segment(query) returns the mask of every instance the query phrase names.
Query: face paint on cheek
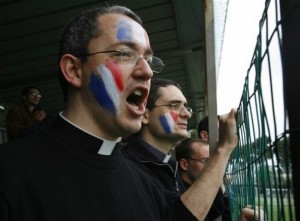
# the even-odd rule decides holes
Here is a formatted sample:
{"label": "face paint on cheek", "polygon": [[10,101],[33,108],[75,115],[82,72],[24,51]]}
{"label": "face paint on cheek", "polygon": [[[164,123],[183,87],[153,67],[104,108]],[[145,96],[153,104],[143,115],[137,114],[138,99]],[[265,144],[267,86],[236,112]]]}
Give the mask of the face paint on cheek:
{"label": "face paint on cheek", "polygon": [[116,36],[119,41],[125,41],[132,42],[132,26],[128,23],[125,21],[121,21],[118,23],[117,32]]}
{"label": "face paint on cheek", "polygon": [[170,112],[168,112],[161,116],[160,117],[160,122],[164,130],[167,134],[169,134],[173,132],[174,132],[175,121],[176,122],[177,122],[178,116],[178,114],[172,111]]}
{"label": "face paint on cheek", "polygon": [[119,112],[120,98],[120,94],[124,89],[124,85],[122,79],[122,73],[118,67],[115,63],[111,61],[107,61],[104,66],[104,64],[99,65],[96,71],[92,73],[90,80],[89,86],[90,90],[100,105],[114,115],[117,115]]}

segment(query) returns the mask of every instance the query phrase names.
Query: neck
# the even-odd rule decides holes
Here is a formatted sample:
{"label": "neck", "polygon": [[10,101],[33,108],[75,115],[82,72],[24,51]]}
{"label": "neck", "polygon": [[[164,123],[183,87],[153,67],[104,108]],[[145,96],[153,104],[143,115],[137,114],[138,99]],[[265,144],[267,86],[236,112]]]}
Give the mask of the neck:
{"label": "neck", "polygon": [[[70,108],[68,105],[65,110],[61,115],[71,123],[75,126],[88,133],[99,138],[112,141],[119,139],[119,137],[117,136],[112,136],[109,131],[105,130],[105,128],[98,126],[102,124],[98,123],[97,123],[95,119],[91,117],[90,113],[85,111],[86,110],[80,110],[79,111],[80,107],[76,107]],[[81,105],[76,105],[79,106]]]}
{"label": "neck", "polygon": [[30,105],[25,103],[25,107],[31,112],[32,112],[35,106],[34,105]]}
{"label": "neck", "polygon": [[144,141],[145,141],[157,149],[166,154],[170,151],[170,149],[174,143],[173,141],[170,141],[170,139],[161,139],[163,138],[157,139],[157,137],[151,135],[151,134],[144,132],[146,131],[141,131],[141,134],[140,134]]}

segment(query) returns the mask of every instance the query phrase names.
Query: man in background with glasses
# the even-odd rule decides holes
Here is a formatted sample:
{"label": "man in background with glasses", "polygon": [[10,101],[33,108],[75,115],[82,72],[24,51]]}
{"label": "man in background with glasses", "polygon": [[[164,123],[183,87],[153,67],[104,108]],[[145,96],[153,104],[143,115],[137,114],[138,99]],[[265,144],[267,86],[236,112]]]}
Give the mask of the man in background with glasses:
{"label": "man in background with glasses", "polygon": [[22,102],[23,102],[22,106],[16,105],[10,108],[6,116],[6,127],[9,140],[13,140],[22,137],[26,132],[26,128],[27,128],[43,120],[46,116],[46,112],[38,106],[41,98],[40,89],[35,86],[26,86],[22,91]]}
{"label": "man in background with glasses", "polygon": [[[143,117],[141,130],[136,134],[124,139],[124,146],[122,149],[125,156],[133,161],[161,183],[167,191],[173,192],[175,198],[180,197],[186,203],[185,199],[190,200],[189,202],[195,202],[196,212],[202,213],[201,219],[205,218],[208,211],[211,206],[220,186],[209,176],[206,180],[198,181],[197,184],[202,182],[203,186],[198,186],[183,194],[186,189],[178,173],[178,165],[176,159],[171,155],[170,150],[173,145],[180,140],[189,136],[187,129],[188,127],[188,119],[192,116],[193,110],[187,106],[187,101],[181,90],[180,85],[172,80],[157,78],[151,79],[151,85],[145,113]],[[198,160],[204,165],[209,160],[209,155]],[[214,193],[207,200],[203,198],[213,188]],[[217,218],[219,214],[214,214],[213,218]],[[192,200],[202,198],[200,201],[194,201]],[[225,170],[225,165],[220,169]],[[201,192],[205,194],[199,196]],[[226,158],[225,153],[222,157]],[[218,178],[222,179],[222,175]],[[210,182],[207,185],[206,181]]]}
{"label": "man in background with glasses", "polygon": [[[203,139],[191,138],[186,138],[181,140],[174,145],[176,159],[178,163],[179,173],[186,188],[189,188],[196,180],[199,177],[203,170],[210,157],[210,153],[208,140]],[[222,221],[232,221],[231,215],[228,199],[224,198],[223,190],[220,188],[215,198],[212,206],[205,219],[205,221],[212,221],[217,219],[220,215]],[[258,207],[254,210],[252,206],[248,205],[242,209],[239,215],[238,221],[264,220],[264,211]],[[205,129],[203,125],[208,125],[208,117],[205,117],[200,125],[199,129]]]}
{"label": "man in background with glasses", "polygon": [[[181,140],[174,145],[176,159],[178,163],[178,168],[180,176],[181,177],[185,187],[188,188],[192,185],[194,181],[198,178],[205,166],[205,165],[209,159],[210,154],[209,151],[209,146],[208,142],[202,139],[186,138]],[[224,202],[222,189],[220,188],[215,198],[212,206],[205,220],[209,221],[214,220],[218,217],[224,213],[225,206]],[[224,221],[229,219],[221,219]]]}
{"label": "man in background with glasses", "polygon": [[181,88],[179,84],[171,80],[158,78],[153,78],[151,81],[150,91],[146,107],[146,111],[143,116],[141,129],[138,133],[127,138],[125,141],[127,145],[123,150],[126,156],[133,159],[137,158],[140,161],[153,172],[159,179],[166,189],[177,194],[179,196],[183,187],[182,183],[177,175],[177,166],[176,161],[169,152],[172,145],[181,139],[188,136],[187,125],[187,121],[192,115],[192,108],[185,106],[187,105],[187,101],[181,90]]}

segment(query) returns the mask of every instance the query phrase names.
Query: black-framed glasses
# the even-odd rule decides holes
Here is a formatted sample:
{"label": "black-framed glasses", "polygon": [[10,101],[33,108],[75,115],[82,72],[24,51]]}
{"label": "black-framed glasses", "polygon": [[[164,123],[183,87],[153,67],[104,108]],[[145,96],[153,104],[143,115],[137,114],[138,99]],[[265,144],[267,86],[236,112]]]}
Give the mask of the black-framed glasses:
{"label": "black-framed glasses", "polygon": [[154,73],[160,73],[165,65],[161,59],[152,55],[147,56],[145,57],[139,54],[136,50],[128,48],[124,48],[126,49],[115,50],[111,50],[94,52],[82,55],[81,56],[81,57],[104,53],[115,53],[111,56],[114,58],[119,61],[130,64],[138,65],[140,61],[142,58],[146,60],[146,61],[149,65],[151,69]]}
{"label": "black-framed glasses", "polygon": [[180,112],[187,111],[191,116],[193,113],[193,111],[191,107],[185,107],[184,104],[180,103],[169,103],[171,104],[157,105],[156,105],[148,107],[149,108],[163,107],[164,106],[168,107],[172,110],[176,112]]}
{"label": "black-framed glasses", "polygon": [[209,158],[203,158],[197,159],[193,158],[189,158],[187,159],[192,160],[200,162],[204,164],[208,162]]}

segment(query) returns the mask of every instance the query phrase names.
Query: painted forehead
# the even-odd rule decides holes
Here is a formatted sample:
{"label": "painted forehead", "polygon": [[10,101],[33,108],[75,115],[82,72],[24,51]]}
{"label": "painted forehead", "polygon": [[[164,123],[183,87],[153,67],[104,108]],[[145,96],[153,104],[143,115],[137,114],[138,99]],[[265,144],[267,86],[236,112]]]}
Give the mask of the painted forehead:
{"label": "painted forehead", "polygon": [[121,19],[117,22],[116,29],[116,39],[120,42],[128,42],[140,44],[144,47],[149,48],[150,48],[150,45],[148,36],[146,32],[141,25],[140,25],[136,22],[132,20],[125,19]]}

